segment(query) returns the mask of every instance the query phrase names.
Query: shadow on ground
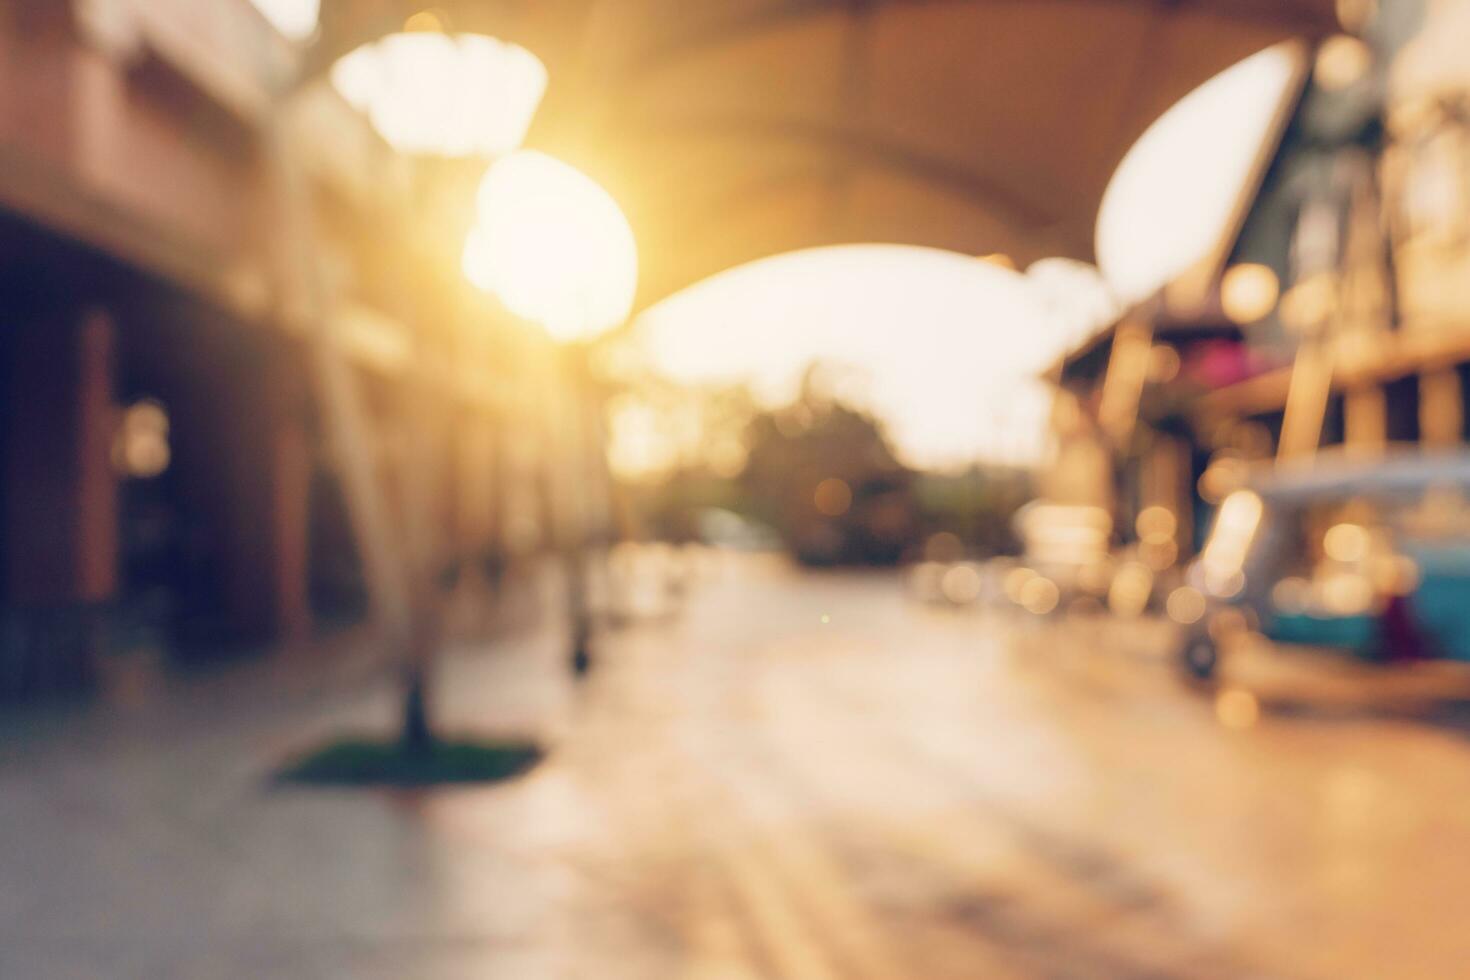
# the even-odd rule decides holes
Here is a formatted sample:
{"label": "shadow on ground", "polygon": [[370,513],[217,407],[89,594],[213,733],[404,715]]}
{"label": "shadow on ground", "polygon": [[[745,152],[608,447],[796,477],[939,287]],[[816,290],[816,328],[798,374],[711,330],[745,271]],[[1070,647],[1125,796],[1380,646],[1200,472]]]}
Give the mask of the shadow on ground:
{"label": "shadow on ground", "polygon": [[274,776],[277,783],[295,785],[383,787],[409,787],[496,782],[512,779],[532,769],[545,755],[540,746],[530,741],[437,740],[426,746],[415,746],[398,739],[347,738],[332,742],[296,758]]}

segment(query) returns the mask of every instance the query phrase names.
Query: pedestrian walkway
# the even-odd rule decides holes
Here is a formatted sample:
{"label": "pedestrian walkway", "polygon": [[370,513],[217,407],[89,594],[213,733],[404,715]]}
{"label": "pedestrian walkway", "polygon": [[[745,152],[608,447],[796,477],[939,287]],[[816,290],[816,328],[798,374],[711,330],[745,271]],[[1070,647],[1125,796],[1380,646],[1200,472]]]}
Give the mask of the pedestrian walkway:
{"label": "pedestrian walkway", "polygon": [[563,638],[550,630],[454,653],[441,677],[439,706],[447,727],[479,734],[536,734],[551,755],[527,777],[496,786],[415,793],[272,787],[268,776],[283,757],[328,735],[392,726],[395,706],[390,676],[365,675],[340,686],[201,685],[140,707],[82,711],[24,734],[7,728],[0,773],[0,977],[646,978],[1297,977],[1445,977],[1459,970],[1470,845],[1470,742],[1449,729],[1387,718],[1258,714],[1224,723],[1214,698],[1181,685],[1165,659],[1138,653],[1129,630],[918,606],[884,573],[803,574],[776,562],[738,559],[708,573],[680,619],[644,623],[606,637],[593,677],[575,687],[565,673]]}

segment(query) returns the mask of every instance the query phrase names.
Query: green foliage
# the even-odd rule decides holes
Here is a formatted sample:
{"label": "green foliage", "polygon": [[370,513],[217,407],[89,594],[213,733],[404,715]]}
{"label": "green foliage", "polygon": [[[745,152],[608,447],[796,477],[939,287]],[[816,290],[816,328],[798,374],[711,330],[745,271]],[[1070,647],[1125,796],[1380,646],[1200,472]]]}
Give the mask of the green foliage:
{"label": "green foliage", "polygon": [[[740,481],[748,512],[777,530],[799,559],[814,564],[890,564],[899,560],[914,538],[915,513],[911,492],[913,473],[898,462],[879,423],[872,416],[813,391],[809,384],[800,399],[786,408],[757,415],[747,428],[748,461]],[[825,481],[840,481],[851,501],[839,512],[824,512],[818,501],[818,487]]]}
{"label": "green foliage", "polygon": [[1020,546],[1013,528],[1013,519],[1017,510],[1035,495],[1029,472],[1003,467],[978,465],[957,474],[923,474],[916,483],[917,502],[925,535],[946,531],[956,535],[973,556],[982,557],[1018,553]]}
{"label": "green foliage", "polygon": [[[921,554],[928,537],[944,530],[957,536],[966,552],[977,557],[1016,552],[1018,546],[1011,525],[1015,510],[1034,495],[1028,472],[1012,468],[979,465],[955,474],[916,473],[898,460],[878,419],[835,396],[828,381],[842,372],[817,366],[809,371],[799,396],[790,405],[770,410],[757,409],[748,395],[737,390],[704,393],[708,405],[698,411],[706,441],[736,439],[746,450],[745,466],[736,477],[722,476],[702,462],[684,466],[660,484],[638,487],[635,504],[654,536],[676,541],[696,538],[699,513],[716,508],[741,514],[773,529],[800,560],[813,564],[889,564]],[[816,498],[823,481],[840,481],[849,499],[844,508],[823,507]]]}

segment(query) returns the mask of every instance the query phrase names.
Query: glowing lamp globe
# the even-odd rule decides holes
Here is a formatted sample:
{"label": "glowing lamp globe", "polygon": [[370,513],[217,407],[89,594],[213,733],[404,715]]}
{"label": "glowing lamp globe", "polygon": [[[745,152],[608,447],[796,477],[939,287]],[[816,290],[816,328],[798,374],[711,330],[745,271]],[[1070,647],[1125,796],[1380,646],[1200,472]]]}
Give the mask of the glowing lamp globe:
{"label": "glowing lamp globe", "polygon": [[523,150],[507,155],[492,165],[481,183],[477,197],[477,224],[467,239],[462,269],[473,284],[495,295],[513,313],[544,326],[559,341],[585,340],[625,322],[633,307],[637,282],[637,252],[632,230],[618,205],[600,185],[573,167],[544,153]]}
{"label": "glowing lamp globe", "polygon": [[1220,297],[1223,310],[1228,318],[1237,324],[1246,325],[1259,321],[1275,309],[1279,296],[1279,282],[1275,273],[1269,266],[1253,263],[1243,263],[1231,267],[1223,275],[1220,288]]}
{"label": "glowing lamp globe", "polygon": [[393,34],[357,48],[334,63],[330,76],[332,85],[349,104],[365,114],[384,140],[401,153],[450,157],[497,156],[515,149],[523,140],[547,85],[547,72],[540,59],[522,47],[483,35],[412,31]]}

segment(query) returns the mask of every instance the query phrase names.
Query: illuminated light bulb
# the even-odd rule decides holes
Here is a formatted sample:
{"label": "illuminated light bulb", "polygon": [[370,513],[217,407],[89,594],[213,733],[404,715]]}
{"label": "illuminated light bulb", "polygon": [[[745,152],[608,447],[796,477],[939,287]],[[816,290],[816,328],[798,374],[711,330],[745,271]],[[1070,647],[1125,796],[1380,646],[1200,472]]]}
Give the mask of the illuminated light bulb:
{"label": "illuminated light bulb", "polygon": [[1333,526],[1324,534],[1323,547],[1327,555],[1334,560],[1346,563],[1359,561],[1365,557],[1368,551],[1369,539],[1367,530],[1358,524],[1342,523]]}
{"label": "illuminated light bulb", "polygon": [[852,491],[846,482],[837,478],[823,479],[816,487],[813,496],[814,505],[820,514],[830,517],[837,517],[843,515],[850,509],[852,501]]}
{"label": "illuminated light bulb", "polygon": [[1357,615],[1367,612],[1371,606],[1374,598],[1373,588],[1370,580],[1359,574],[1350,572],[1332,575],[1323,582],[1321,589],[1321,598],[1323,606],[1331,613],[1342,616]]}
{"label": "illuminated light bulb", "polygon": [[170,465],[171,453],[169,438],[170,422],[165,410],[158,402],[143,400],[131,406],[125,411],[112,448],[112,463],[118,471],[128,476],[145,479],[160,475]]}
{"label": "illuminated light bulb", "polygon": [[957,605],[964,605],[974,602],[980,597],[983,587],[983,580],[977,568],[969,563],[961,563],[952,566],[943,572],[940,582],[940,590],[947,600]]}
{"label": "illuminated light bulb", "polygon": [[637,249],[631,229],[620,208],[600,185],[573,167],[538,151],[522,150],[499,159],[486,173],[477,194],[478,223],[467,239],[462,262],[464,273],[473,284],[496,295],[509,311],[543,326],[558,340],[584,340],[623,322],[631,312],[636,292],[638,268]]}
{"label": "illuminated light bulb", "polygon": [[1253,263],[1244,263],[1230,267],[1222,277],[1220,291],[1221,305],[1227,317],[1237,324],[1245,325],[1259,321],[1270,313],[1275,308],[1279,295],[1279,282],[1275,273],[1269,266]]}
{"label": "illuminated light bulb", "polygon": [[521,145],[546,88],[547,72],[540,60],[525,48],[476,33],[449,35],[430,30],[413,30],[391,35],[360,47],[339,59],[329,72],[332,85],[345,101],[366,115],[377,132],[395,149],[403,153],[456,157],[480,155],[494,157],[508,152]]}
{"label": "illuminated light bulb", "polygon": [[1177,518],[1168,508],[1158,505],[1153,505],[1143,509],[1137,516],[1135,524],[1140,540],[1148,542],[1163,542],[1173,538],[1177,529]]}
{"label": "illuminated light bulb", "polygon": [[1057,607],[1060,597],[1058,586],[1048,578],[1039,575],[1032,578],[1021,588],[1020,597],[1021,605],[1029,612],[1035,615],[1045,615],[1051,612]]}
{"label": "illuminated light bulb", "polygon": [[1330,91],[1342,90],[1356,83],[1366,76],[1373,62],[1372,51],[1361,39],[1340,33],[1324,41],[1318,50],[1315,63],[1314,78],[1321,87]]}
{"label": "illuminated light bulb", "polygon": [[1024,567],[1017,567],[1006,574],[1003,583],[1003,589],[1008,598],[1017,603],[1021,603],[1023,591],[1027,583],[1038,575],[1034,570]]}
{"label": "illuminated light bulb", "polygon": [[1166,611],[1170,619],[1182,625],[1191,625],[1199,621],[1204,615],[1207,609],[1206,598],[1198,590],[1186,585],[1175,589],[1169,596],[1166,602]]}

